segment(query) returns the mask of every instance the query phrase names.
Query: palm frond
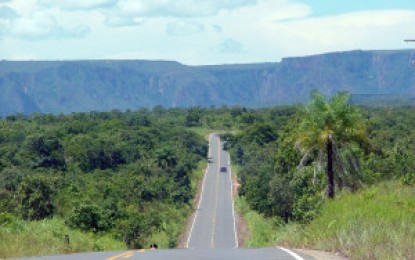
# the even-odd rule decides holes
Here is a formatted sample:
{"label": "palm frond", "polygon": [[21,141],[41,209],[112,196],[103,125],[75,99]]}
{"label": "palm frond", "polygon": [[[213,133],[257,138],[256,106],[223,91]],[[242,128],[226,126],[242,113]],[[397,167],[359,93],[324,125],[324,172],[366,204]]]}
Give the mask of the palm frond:
{"label": "palm frond", "polygon": [[305,166],[306,166],[307,161],[310,159],[311,155],[315,148],[316,147],[313,147],[309,149],[304,155],[300,161],[299,165],[297,167],[298,170],[300,170]]}
{"label": "palm frond", "polygon": [[297,169],[301,170],[310,159],[310,149],[319,150],[318,161],[314,170],[313,182],[314,184],[318,173],[325,158],[323,154],[331,153],[328,147],[331,147],[331,140],[335,141],[333,154],[334,156],[326,168],[327,174],[332,179],[334,174],[337,179],[337,183],[340,187],[344,185],[350,187],[355,187],[358,181],[359,169],[358,158],[354,155],[352,149],[348,150],[341,147],[344,143],[357,142],[367,145],[368,141],[364,122],[358,108],[349,104],[350,94],[346,92],[342,92],[335,96],[328,102],[324,96],[318,91],[314,91],[311,95],[311,101],[302,111],[302,120],[299,126],[296,146],[301,152],[303,156]]}

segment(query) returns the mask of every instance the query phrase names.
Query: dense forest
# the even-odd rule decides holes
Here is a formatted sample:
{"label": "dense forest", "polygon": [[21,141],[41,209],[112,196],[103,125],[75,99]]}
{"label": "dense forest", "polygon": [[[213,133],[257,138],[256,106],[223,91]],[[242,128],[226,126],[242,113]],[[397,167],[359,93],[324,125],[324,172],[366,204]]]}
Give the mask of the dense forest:
{"label": "dense forest", "polygon": [[[17,219],[32,221],[54,218],[63,218],[67,226],[87,232],[100,233],[109,233],[132,248],[147,246],[147,240],[152,234],[161,230],[169,235],[169,246],[175,247],[182,228],[177,224],[183,224],[190,211],[194,190],[191,182],[196,180],[193,174],[200,161],[206,158],[207,150],[207,141],[185,128],[185,111],[168,110],[158,107],[152,111],[142,110],[135,112],[96,112],[65,115],[17,115],[9,116],[1,121],[0,140],[0,225],[12,226]],[[183,115],[182,123],[179,119]]]}
{"label": "dense forest", "polygon": [[[227,147],[231,152],[233,163],[239,165],[238,177],[241,184],[239,194],[245,198],[251,208],[269,217],[276,217],[286,222],[291,221],[307,223],[317,216],[328,195],[326,189],[328,182],[326,174],[327,155],[315,149],[304,152],[300,145],[305,131],[313,130],[313,125],[304,125],[305,118],[309,115],[304,107],[279,107],[255,111],[255,116],[252,124],[233,134],[226,134],[222,136],[227,142]],[[344,144],[338,143],[333,155],[334,181],[335,189],[341,191],[354,192],[365,187],[387,180],[397,180],[406,185],[413,185],[415,181],[415,115],[412,107],[354,107],[360,119],[361,137],[359,141],[351,141]],[[315,116],[310,119],[316,121],[321,120]],[[319,132],[318,138],[325,135]],[[317,113],[312,109],[312,115]],[[317,147],[318,139],[314,141]],[[344,133],[348,131],[343,128]]]}
{"label": "dense forest", "polygon": [[[49,219],[61,220],[67,228],[93,234],[106,234],[132,248],[147,247],[155,233],[162,232],[167,238],[167,246],[176,247],[187,218],[191,212],[198,177],[207,163],[206,159],[208,144],[203,135],[209,132],[221,130],[226,149],[230,151],[240,184],[239,195],[245,198],[251,208],[268,217],[277,218],[283,222],[294,221],[300,223],[307,223],[319,214],[320,209],[327,199],[327,177],[325,173],[326,157],[317,149],[306,151],[301,148],[301,139],[308,125],[304,121],[307,116],[307,106],[284,106],[260,109],[249,109],[244,107],[176,108],[166,109],[159,105],[151,110],[74,113],[65,115],[37,114],[29,115],[17,114],[7,116],[0,121],[0,227],[3,231],[16,229],[16,223],[31,223]],[[413,185],[415,181],[415,115],[412,107],[353,107],[360,120],[364,141],[349,140],[343,144],[336,143],[334,155],[334,184],[336,192],[347,191],[352,192],[384,180],[395,179],[406,185]],[[335,102],[325,104],[335,107]]]}

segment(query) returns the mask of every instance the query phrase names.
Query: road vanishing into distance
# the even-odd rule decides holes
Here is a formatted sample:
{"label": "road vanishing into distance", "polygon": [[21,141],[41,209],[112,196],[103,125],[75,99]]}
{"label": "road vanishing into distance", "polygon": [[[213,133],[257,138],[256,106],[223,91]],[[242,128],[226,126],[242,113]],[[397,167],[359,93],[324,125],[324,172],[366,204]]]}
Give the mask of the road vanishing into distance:
{"label": "road vanishing into distance", "polygon": [[128,259],[158,260],[165,259],[171,260],[204,259],[209,260],[213,259],[240,260],[255,260],[266,259],[297,260],[314,259],[307,256],[301,256],[296,253],[284,248],[242,249],[238,247],[236,226],[234,214],[233,192],[231,174],[231,170],[228,153],[223,150],[223,144],[217,135],[213,134],[209,138],[209,164],[203,180],[201,194],[192,223],[191,229],[189,233],[185,249],[133,250],[113,252],[106,252],[84,253],[56,256],[37,257],[27,258],[25,259],[40,259],[45,260],[54,259],[71,260],[78,259],[82,260],[97,259],[107,260]]}
{"label": "road vanishing into distance", "polygon": [[187,248],[193,249],[220,248],[238,248],[233,202],[231,173],[229,165],[229,157],[227,152],[223,151],[221,141],[217,135],[211,135],[209,142],[209,154],[208,156],[209,164],[204,177],[201,196],[192,227],[188,237]]}

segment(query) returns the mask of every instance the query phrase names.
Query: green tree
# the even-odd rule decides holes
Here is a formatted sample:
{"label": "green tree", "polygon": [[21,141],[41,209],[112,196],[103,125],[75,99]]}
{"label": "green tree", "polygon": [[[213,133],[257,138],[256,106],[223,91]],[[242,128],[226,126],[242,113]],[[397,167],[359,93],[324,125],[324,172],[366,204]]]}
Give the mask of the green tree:
{"label": "green tree", "polygon": [[11,192],[16,192],[20,183],[22,182],[23,176],[23,175],[19,169],[15,168],[6,168],[0,172],[0,189],[4,189]]}
{"label": "green tree", "polygon": [[118,210],[115,204],[111,205],[105,205],[106,207],[99,206],[91,203],[84,203],[75,206],[69,216],[66,222],[69,226],[78,228],[84,231],[91,231],[95,232],[106,231],[113,227],[113,223],[116,219],[116,213]]}
{"label": "green tree", "polygon": [[54,212],[55,208],[52,201],[53,190],[50,181],[47,180],[46,177],[28,177],[23,180],[19,189],[19,196],[21,200],[21,215],[23,219],[32,220],[40,220],[52,216]]}
{"label": "green tree", "polygon": [[[343,92],[334,96],[329,103],[326,99],[320,92],[312,92],[312,100],[304,109],[299,129],[296,145],[304,155],[300,165],[309,160],[312,153],[318,150],[320,161],[326,156],[327,193],[329,198],[334,198],[335,192],[334,179],[335,181],[334,170],[334,163],[338,164],[336,168],[340,172],[344,168],[341,161],[342,157],[339,150],[343,145],[355,141],[362,143],[366,143],[367,136],[361,114],[357,107],[352,106],[348,104],[350,97],[349,93]],[[352,156],[349,160],[353,161]]]}
{"label": "green tree", "polygon": [[294,201],[294,196],[290,185],[287,180],[276,174],[270,181],[270,190],[268,194],[268,198],[270,206],[271,214],[275,216],[280,216],[287,223],[290,217],[292,217],[292,213]]}
{"label": "green tree", "polygon": [[35,168],[40,167],[60,169],[64,170],[65,166],[64,148],[59,138],[51,134],[41,134],[39,135],[35,135],[29,138],[28,142],[27,147],[33,158],[32,160]]}
{"label": "green tree", "polygon": [[268,143],[273,142],[277,140],[277,135],[275,129],[273,129],[270,125],[261,123],[255,123],[252,125],[247,127],[243,136],[243,140],[248,143],[254,142],[261,146],[263,146]]}
{"label": "green tree", "polygon": [[203,112],[201,108],[198,107],[188,108],[187,112],[185,124],[186,127],[196,127],[200,126],[200,120],[202,112]]}

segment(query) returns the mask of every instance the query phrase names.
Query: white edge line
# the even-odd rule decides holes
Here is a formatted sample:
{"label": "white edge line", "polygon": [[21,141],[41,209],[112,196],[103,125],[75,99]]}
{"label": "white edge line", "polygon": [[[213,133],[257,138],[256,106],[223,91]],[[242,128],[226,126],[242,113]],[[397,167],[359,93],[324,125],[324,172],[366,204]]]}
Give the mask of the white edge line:
{"label": "white edge line", "polygon": [[236,222],[234,206],[235,202],[234,200],[232,176],[231,165],[230,155],[228,152],[228,165],[230,170],[229,172],[231,187],[231,193],[232,209],[232,213],[234,225],[232,226],[234,226],[235,244],[235,248],[238,248],[239,246],[238,242],[238,238],[236,226]]}
{"label": "white edge line", "polygon": [[[207,168],[206,168],[202,183],[201,196],[200,196],[198,204],[195,215],[194,216],[191,228],[189,234],[188,239],[186,244],[186,248],[189,248],[189,244],[192,234],[194,228],[195,222],[197,218],[201,203],[203,198],[203,194],[205,183],[206,176],[208,172],[210,165],[208,164]],[[212,134],[210,134],[209,137],[209,145],[208,156],[210,159],[211,155],[211,151],[210,142]]]}
{"label": "white edge line", "polygon": [[294,252],[288,249],[281,247],[276,247],[279,248],[281,250],[282,250],[289,254],[297,260],[306,260]]}

